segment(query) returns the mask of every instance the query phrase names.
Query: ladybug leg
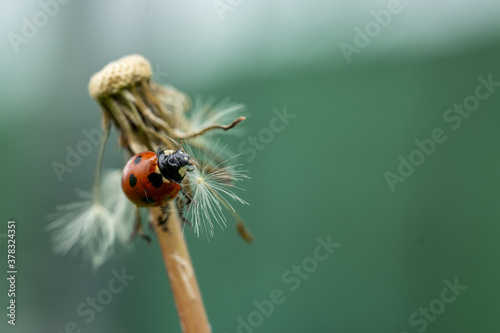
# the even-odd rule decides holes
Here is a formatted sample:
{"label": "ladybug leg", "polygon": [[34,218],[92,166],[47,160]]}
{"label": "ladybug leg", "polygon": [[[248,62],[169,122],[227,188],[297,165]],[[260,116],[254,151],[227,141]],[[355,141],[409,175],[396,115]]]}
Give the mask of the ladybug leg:
{"label": "ladybug leg", "polygon": [[[161,208],[162,209],[164,217],[165,218],[158,217],[158,219],[156,222],[159,227],[162,227],[163,231],[169,232],[167,222],[169,215],[173,212],[168,208],[168,204]],[[185,205],[182,200],[182,199],[178,198],[180,199],[175,200],[178,213],[179,216],[183,223],[185,223],[191,228],[193,227],[192,226],[190,222],[183,216],[182,211],[184,209]]]}
{"label": "ladybug leg", "polygon": [[185,181],[182,183],[180,191],[181,192],[183,197],[186,198],[186,202],[184,207],[181,208],[184,208],[188,206],[193,202],[192,197],[188,194],[192,193],[192,190],[189,182],[186,178]]}
{"label": "ladybug leg", "polygon": [[192,203],[191,197],[190,197],[186,195],[186,200],[187,202],[184,201],[183,198],[178,198],[180,199],[176,200],[177,209],[179,216],[183,223],[187,224],[191,229],[193,227],[191,223],[184,217],[183,212],[188,205]]}
{"label": "ladybug leg", "polygon": [[192,197],[188,194],[184,192],[182,192],[183,195],[186,200],[186,201],[183,207],[181,208],[184,208],[188,206],[193,202]]}
{"label": "ladybug leg", "polygon": [[140,218],[140,210],[137,206],[135,210],[136,212],[136,217],[134,227],[131,236],[131,241],[138,235],[145,240],[148,244],[148,246],[151,242],[151,237],[145,234],[144,234],[141,221]]}
{"label": "ladybug leg", "polygon": [[[158,226],[161,227],[162,227],[163,231],[167,232],[169,231],[168,228],[167,222],[170,212],[169,208],[168,210],[168,205],[164,205],[166,206],[162,207],[163,215],[164,217],[159,216],[157,221],[156,221]],[[154,224],[154,221],[153,222]]]}
{"label": "ladybug leg", "polygon": [[185,179],[181,186],[181,187],[180,191],[182,195],[181,196],[177,196],[176,201],[176,203],[178,214],[183,223],[187,224],[190,228],[192,228],[192,224],[184,217],[183,213],[188,206],[192,204],[193,200],[189,193],[193,193],[192,192],[188,179]]}

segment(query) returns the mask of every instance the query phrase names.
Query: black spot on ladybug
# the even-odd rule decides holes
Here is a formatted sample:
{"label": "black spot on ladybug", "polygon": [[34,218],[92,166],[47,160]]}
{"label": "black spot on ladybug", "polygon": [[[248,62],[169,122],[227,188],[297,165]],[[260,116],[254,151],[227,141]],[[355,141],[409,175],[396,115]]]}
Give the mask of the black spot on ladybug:
{"label": "black spot on ladybug", "polygon": [[146,196],[142,198],[142,201],[147,204],[152,204],[154,203],[154,199]]}
{"label": "black spot on ladybug", "polygon": [[134,161],[134,163],[135,165],[139,164],[142,158],[142,155],[139,155]]}
{"label": "black spot on ladybug", "polygon": [[163,179],[162,175],[154,172],[150,174],[149,173],[148,178],[149,180],[155,188],[158,188],[162,186],[163,184]]}
{"label": "black spot on ladybug", "polygon": [[129,177],[129,183],[131,187],[134,187],[136,185],[137,181],[137,179],[134,174],[131,174]]}

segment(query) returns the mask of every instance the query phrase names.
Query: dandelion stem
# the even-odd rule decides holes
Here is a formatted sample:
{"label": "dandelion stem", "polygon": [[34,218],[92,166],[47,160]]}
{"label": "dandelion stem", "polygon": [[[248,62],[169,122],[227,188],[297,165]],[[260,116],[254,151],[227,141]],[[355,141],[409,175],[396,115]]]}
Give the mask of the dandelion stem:
{"label": "dandelion stem", "polygon": [[110,131],[110,127],[111,125],[109,121],[105,121],[103,124],[103,128],[104,132],[99,149],[96,166],[95,177],[93,187],[93,192],[92,199],[94,204],[101,204],[101,186],[102,170],[103,160],[106,144],[109,137]]}
{"label": "dandelion stem", "polygon": [[150,208],[150,212],[160,246],[178,312],[182,329],[184,333],[211,333],[211,328],[206,313],[192,264],[182,232],[179,218],[173,205],[170,203],[170,213],[167,221],[168,231],[165,231],[162,226],[157,223],[157,221],[164,218],[161,208]]}

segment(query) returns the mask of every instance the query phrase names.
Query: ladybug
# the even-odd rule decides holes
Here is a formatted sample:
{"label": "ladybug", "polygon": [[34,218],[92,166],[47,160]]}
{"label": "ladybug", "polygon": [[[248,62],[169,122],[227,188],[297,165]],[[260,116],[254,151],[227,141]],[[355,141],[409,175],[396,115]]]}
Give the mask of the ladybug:
{"label": "ladybug", "polygon": [[176,197],[181,188],[181,183],[185,176],[187,171],[191,171],[187,167],[193,165],[190,160],[190,156],[181,149],[175,151],[158,149],[157,153],[149,151],[137,154],[128,161],[123,170],[122,179],[122,187],[125,194],[137,207],[145,207],[162,206],[171,200]]}

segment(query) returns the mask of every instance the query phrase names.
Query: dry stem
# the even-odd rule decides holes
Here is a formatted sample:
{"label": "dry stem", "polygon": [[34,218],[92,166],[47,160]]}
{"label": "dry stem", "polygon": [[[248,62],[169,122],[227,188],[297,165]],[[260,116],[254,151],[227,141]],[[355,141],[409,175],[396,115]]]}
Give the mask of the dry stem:
{"label": "dry stem", "polygon": [[208,320],[192,264],[182,232],[178,216],[171,203],[167,224],[168,231],[163,230],[163,226],[159,225],[158,220],[164,218],[161,208],[150,208],[151,218],[160,244],[161,250],[178,312],[183,332],[188,333],[206,333],[211,332],[211,327]]}

